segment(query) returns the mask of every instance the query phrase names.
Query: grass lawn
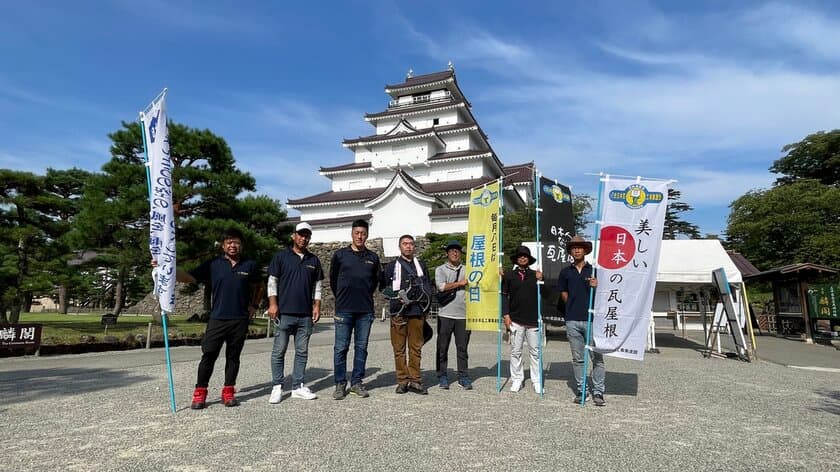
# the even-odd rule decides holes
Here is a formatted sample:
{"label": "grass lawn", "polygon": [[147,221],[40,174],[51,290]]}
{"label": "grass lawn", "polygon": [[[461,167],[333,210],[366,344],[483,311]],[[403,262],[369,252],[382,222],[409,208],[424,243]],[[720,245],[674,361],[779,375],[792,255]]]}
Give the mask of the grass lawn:
{"label": "grass lawn", "polygon": [[[79,344],[83,335],[94,336],[97,342],[101,342],[105,334],[105,327],[101,325],[101,314],[88,314],[22,313],[19,323],[36,323],[42,325],[42,345],[73,344]],[[116,326],[108,326],[107,335],[123,340],[130,334],[147,334],[148,323],[153,322],[152,316],[126,314],[119,316]],[[186,322],[187,315],[176,315],[167,317],[167,322],[170,338],[195,337],[200,339],[206,328],[206,324],[201,322]],[[249,328],[250,332],[260,332],[265,333],[267,322],[266,318],[254,318]],[[152,338],[162,337],[162,326],[153,324],[152,329]]]}

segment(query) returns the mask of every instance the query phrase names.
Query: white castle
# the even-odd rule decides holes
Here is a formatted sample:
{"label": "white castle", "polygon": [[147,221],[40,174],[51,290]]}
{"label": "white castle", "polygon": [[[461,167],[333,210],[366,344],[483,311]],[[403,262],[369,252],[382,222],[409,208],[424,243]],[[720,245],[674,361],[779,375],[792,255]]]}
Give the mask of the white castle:
{"label": "white castle", "polygon": [[417,76],[409,72],[404,82],[385,86],[385,93],[391,97],[385,111],[366,114],[364,119],[375,128],[375,134],[344,140],[342,145],[354,153],[354,162],[332,167],[321,167],[319,173],[331,180],[331,189],[325,192],[287,201],[287,206],[301,213],[290,221],[306,221],[313,226],[312,242],[349,241],[349,224],[360,217],[370,223],[370,238],[382,238],[386,255],[398,255],[397,239],[401,234],[423,235],[430,232],[441,233],[467,232],[469,191],[504,176],[504,205],[507,211],[520,209],[533,199],[533,163],[504,166],[490,145],[487,137],[473,116],[470,105],[459,88],[452,64],[446,71]]}

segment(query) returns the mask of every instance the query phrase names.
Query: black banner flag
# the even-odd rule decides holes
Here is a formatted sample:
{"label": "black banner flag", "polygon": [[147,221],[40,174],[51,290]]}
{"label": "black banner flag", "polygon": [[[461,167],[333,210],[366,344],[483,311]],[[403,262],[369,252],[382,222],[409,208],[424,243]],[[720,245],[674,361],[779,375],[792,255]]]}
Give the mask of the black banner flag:
{"label": "black banner flag", "polygon": [[542,301],[542,317],[547,322],[557,322],[564,312],[557,290],[557,283],[561,270],[570,264],[570,258],[566,251],[566,244],[571,237],[575,235],[574,220],[570,188],[540,176],[539,187],[539,204],[542,209],[540,219],[540,240],[542,244],[542,268],[545,282]]}

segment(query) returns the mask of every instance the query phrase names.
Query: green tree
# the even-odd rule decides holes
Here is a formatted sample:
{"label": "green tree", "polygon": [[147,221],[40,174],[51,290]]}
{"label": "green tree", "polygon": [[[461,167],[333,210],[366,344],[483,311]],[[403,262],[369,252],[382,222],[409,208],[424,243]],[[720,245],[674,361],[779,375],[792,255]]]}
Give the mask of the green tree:
{"label": "green tree", "polygon": [[0,264],[0,321],[5,321],[6,306],[11,310],[8,321],[17,322],[21,311],[28,311],[34,294],[51,295],[59,278],[58,274],[67,268],[61,266],[61,257],[69,251],[62,241],[67,225],[74,214],[72,199],[58,194],[63,184],[60,176],[77,170],[60,173],[51,169],[46,177],[25,172],[2,169],[0,173],[0,246],[3,255]]}
{"label": "green tree", "polygon": [[426,233],[426,237],[428,241],[428,247],[418,256],[420,260],[424,262],[431,272],[431,277],[434,282],[434,271],[437,267],[445,262],[447,258],[444,249],[447,243],[452,240],[458,241],[464,249],[464,253],[466,253],[466,247],[467,233],[446,233],[442,234],[436,233]]}
{"label": "green tree", "polygon": [[[173,162],[173,204],[176,214],[179,265],[190,266],[218,252],[215,242],[225,227],[237,227],[244,232],[247,253],[262,263],[267,262],[273,249],[288,238],[290,231],[283,223],[287,215],[278,202],[263,196],[243,195],[255,190],[255,178],[236,167],[233,153],[224,139],[207,130],[200,130],[169,121],[170,156]],[[147,283],[135,284],[131,294],[126,293],[128,280],[150,280],[148,244],[148,194],[144,164],[141,126],[137,123],[123,123],[122,128],[111,134],[111,160],[102,167],[103,173],[93,177],[83,199],[76,234],[83,247],[97,250],[100,254],[98,262],[114,271],[115,314],[121,311],[128,295],[137,296],[145,294],[149,288]]]}
{"label": "green tree", "polygon": [[44,204],[43,210],[52,223],[46,228],[49,238],[47,258],[43,265],[43,271],[49,279],[51,290],[47,295],[57,295],[60,312],[67,314],[68,299],[73,296],[73,289],[82,286],[85,282],[77,268],[67,263],[75,257],[69,235],[79,209],[79,203],[85,186],[91,175],[88,171],[76,168],[64,170],[48,169],[44,178],[44,187],[41,199]]}
{"label": "green tree", "polygon": [[[33,248],[40,245],[41,232],[39,228],[39,215],[32,210],[34,202],[38,196],[42,179],[37,175],[27,172],[0,169],[0,241],[2,252],[0,263],[0,313],[0,322],[16,323],[25,303],[29,286],[27,279],[29,275]],[[11,314],[6,318],[7,307]]]}
{"label": "green tree", "polygon": [[594,199],[592,196],[586,194],[572,195],[572,201],[575,229],[575,234],[579,235],[583,235],[588,225],[593,222],[592,215],[593,208],[592,204]]}
{"label": "green tree", "polygon": [[840,188],[826,185],[814,180],[800,179],[764,190],[752,190],[732,203],[726,232],[729,246],[742,254],[762,270],[793,263],[810,262],[833,266],[840,266],[840,220],[837,215],[840,204]]}
{"label": "green tree", "polygon": [[679,201],[681,197],[681,191],[669,187],[668,192],[668,207],[666,213],[662,238],[670,240],[676,239],[680,235],[685,236],[690,239],[700,239],[700,232],[697,226],[682,219],[681,213],[693,211],[693,207],[686,203]]}
{"label": "green tree", "polygon": [[[523,242],[536,241],[536,212],[533,203],[515,212],[505,212],[502,228],[502,240],[503,250],[506,256],[514,253],[516,249]],[[506,265],[508,261],[503,261]]]}
{"label": "green tree", "polygon": [[813,179],[827,185],[837,185],[840,181],[840,129],[827,132],[821,131],[807,136],[802,141],[784,146],[782,150],[786,155],[774,162],[770,169],[774,173],[784,174],[776,181],[779,185],[802,179]]}

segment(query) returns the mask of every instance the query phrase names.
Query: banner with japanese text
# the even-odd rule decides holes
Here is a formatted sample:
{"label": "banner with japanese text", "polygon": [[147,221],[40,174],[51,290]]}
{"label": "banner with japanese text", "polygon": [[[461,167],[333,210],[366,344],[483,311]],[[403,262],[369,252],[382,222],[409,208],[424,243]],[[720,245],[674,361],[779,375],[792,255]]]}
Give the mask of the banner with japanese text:
{"label": "banner with japanese text", "polygon": [[600,232],[597,250],[597,285],[592,322],[592,337],[596,351],[612,356],[643,361],[651,314],[661,242],[667,206],[668,182],[613,178],[606,176],[603,182],[603,191],[600,196],[601,202]]}
{"label": "banner with japanese text", "polygon": [[566,248],[566,244],[575,234],[572,196],[569,188],[545,177],[540,177],[538,184],[539,192],[539,206],[541,210],[540,220],[541,264],[544,283],[541,308],[543,318],[551,320],[564,316],[565,306],[558,312],[560,301],[559,293],[556,289],[560,272],[571,263]]}
{"label": "banner with japanese text", "polygon": [[501,231],[500,213],[501,209],[501,187],[499,181],[472,191],[470,197],[468,231],[466,254],[466,275],[468,283],[466,306],[467,329],[478,331],[497,331],[500,313],[500,290],[499,259]]}
{"label": "banner with japanese text", "polygon": [[809,317],[813,319],[827,319],[836,318],[840,319],[840,283],[825,283],[821,284],[809,284],[807,292],[807,303]]}
{"label": "banner with japanese text", "polygon": [[174,167],[170,157],[166,109],[164,92],[151,105],[149,109],[141,113],[141,121],[144,128],[144,141],[147,157],[150,210],[150,252],[157,265],[153,270],[154,294],[159,300],[161,310],[171,314],[175,308],[176,236],[172,197],[173,178],[172,173]]}

